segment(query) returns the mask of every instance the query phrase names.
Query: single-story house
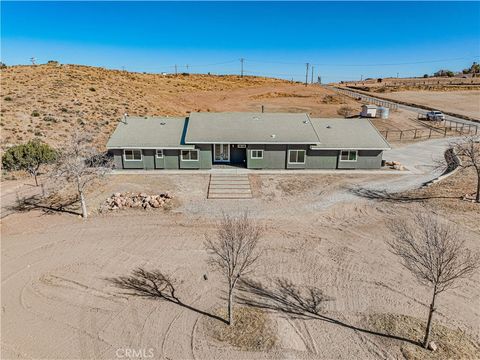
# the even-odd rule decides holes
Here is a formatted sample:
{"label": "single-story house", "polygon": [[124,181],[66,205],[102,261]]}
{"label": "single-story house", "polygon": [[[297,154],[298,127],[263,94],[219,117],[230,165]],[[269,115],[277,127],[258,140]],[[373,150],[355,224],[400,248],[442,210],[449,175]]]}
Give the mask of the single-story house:
{"label": "single-story house", "polygon": [[377,169],[381,167],[383,150],[389,150],[390,146],[368,119],[339,119],[311,118],[305,113],[263,113],[229,112],[222,113],[196,112],[186,117],[133,117],[125,116],[119,123],[107,144],[108,151],[113,154],[115,167],[122,169],[209,169],[216,164],[230,164],[251,169]]}
{"label": "single-story house", "polygon": [[377,106],[375,105],[362,105],[361,117],[370,117],[375,118],[377,113]]}

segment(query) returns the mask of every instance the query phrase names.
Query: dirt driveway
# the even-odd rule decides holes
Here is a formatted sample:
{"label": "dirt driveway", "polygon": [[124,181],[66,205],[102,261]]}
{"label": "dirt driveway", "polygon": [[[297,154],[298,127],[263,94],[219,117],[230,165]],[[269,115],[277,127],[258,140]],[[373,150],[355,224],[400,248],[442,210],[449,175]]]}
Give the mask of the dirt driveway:
{"label": "dirt driveway", "polygon": [[[116,359],[126,349],[142,349],[153,352],[155,359],[263,359],[267,358],[326,359],[365,359],[394,358],[401,356],[400,341],[386,339],[368,333],[365,317],[375,314],[405,314],[424,319],[429,295],[399,264],[384,242],[391,236],[385,225],[385,220],[410,214],[417,205],[382,203],[351,195],[346,189],[362,183],[386,181],[391,177],[343,175],[306,175],[302,177],[263,175],[253,176],[255,198],[251,200],[205,200],[208,176],[156,176],[126,175],[113,178],[90,199],[92,203],[99,202],[112,192],[125,190],[170,191],[177,196],[177,206],[170,211],[127,211],[111,214],[94,214],[86,221],[67,214],[47,214],[36,211],[11,215],[2,220],[1,274],[2,288],[2,358],[91,358]],[[214,234],[215,222],[223,211],[234,213],[246,209],[269,229],[262,242],[263,260],[251,278],[273,288],[279,279],[285,279],[300,287],[312,286],[322,290],[331,298],[325,305],[322,313],[337,322],[299,318],[276,312],[268,313],[278,335],[276,345],[268,352],[257,351],[244,352],[209,338],[203,330],[208,316],[224,305],[224,286],[220,278],[208,268],[203,243],[205,237]],[[478,339],[480,279],[477,275],[464,286],[444,295],[439,304],[438,321],[463,330]],[[188,308],[149,297],[131,296],[128,291],[117,288],[109,279],[128,275],[137,267],[162,270],[175,277],[178,295]],[[479,234],[467,231],[465,237],[472,248],[479,248]]]}

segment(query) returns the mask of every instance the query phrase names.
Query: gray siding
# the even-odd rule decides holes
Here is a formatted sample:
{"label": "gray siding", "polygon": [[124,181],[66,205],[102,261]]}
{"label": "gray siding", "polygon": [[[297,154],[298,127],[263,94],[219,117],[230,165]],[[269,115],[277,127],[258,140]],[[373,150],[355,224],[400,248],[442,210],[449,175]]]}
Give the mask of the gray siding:
{"label": "gray siding", "polygon": [[123,162],[122,160],[123,150],[119,149],[112,149],[114,150],[109,150],[109,153],[113,155],[113,164],[115,169],[123,169]]}
{"label": "gray siding", "polygon": [[[247,167],[253,169],[284,169],[286,162],[286,145],[277,145],[273,144],[263,145],[248,145],[247,152]],[[264,150],[263,159],[251,159],[251,150]]]}
{"label": "gray siding", "polygon": [[357,161],[353,162],[343,161],[338,160],[338,169],[379,169],[381,166],[383,151],[379,150],[359,150],[358,152]]}
{"label": "gray siding", "polygon": [[149,170],[154,169],[155,167],[155,150],[153,149],[146,149],[142,151],[143,153],[143,161],[144,169]]}
{"label": "gray siding", "polygon": [[290,164],[288,161],[289,154],[287,150],[286,158],[287,156],[287,169],[304,169],[307,167],[308,159],[308,150],[309,146],[307,145],[288,145],[288,150],[296,150],[296,149],[301,150],[305,150],[305,161],[303,164],[299,164],[293,163],[295,164]]}
{"label": "gray siding", "polygon": [[[246,155],[247,168],[254,169],[333,169],[378,169],[381,167],[383,151],[379,150],[358,150],[357,161],[349,162],[339,160],[340,154],[340,150],[310,150],[308,145],[284,145],[280,144],[254,145],[247,145]],[[123,150],[117,149],[109,151],[113,156],[114,168],[121,169],[209,169],[212,167],[212,145],[208,144],[202,144],[195,147],[199,150],[199,159],[196,161],[182,161],[180,155],[180,150],[163,149],[163,158],[156,158],[156,150],[152,149],[146,149],[142,150],[142,160],[136,161],[124,161]],[[288,149],[301,149],[306,150],[305,164],[288,164]],[[263,159],[251,159],[251,150],[264,150]]]}
{"label": "gray siding", "polygon": [[338,150],[307,150],[306,169],[337,169],[337,163],[339,154]]}
{"label": "gray siding", "polygon": [[164,152],[164,168],[167,169],[178,169],[179,167],[179,150],[169,150],[165,149]]}

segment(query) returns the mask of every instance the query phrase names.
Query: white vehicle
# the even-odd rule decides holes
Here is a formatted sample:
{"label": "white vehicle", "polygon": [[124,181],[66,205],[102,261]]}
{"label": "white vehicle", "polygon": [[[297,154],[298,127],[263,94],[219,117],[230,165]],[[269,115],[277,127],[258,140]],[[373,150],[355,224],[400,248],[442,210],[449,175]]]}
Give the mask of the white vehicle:
{"label": "white vehicle", "polygon": [[427,120],[442,121],[446,120],[445,119],[445,115],[442,112],[438,111],[431,111],[426,114],[426,116]]}

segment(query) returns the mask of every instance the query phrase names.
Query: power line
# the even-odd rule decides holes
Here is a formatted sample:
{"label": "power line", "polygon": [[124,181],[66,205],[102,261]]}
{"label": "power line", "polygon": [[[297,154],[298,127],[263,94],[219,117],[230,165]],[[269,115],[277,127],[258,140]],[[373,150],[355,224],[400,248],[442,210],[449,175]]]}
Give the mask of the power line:
{"label": "power line", "polygon": [[244,58],[242,58],[240,59],[241,67],[241,77],[245,76],[244,75]]}

